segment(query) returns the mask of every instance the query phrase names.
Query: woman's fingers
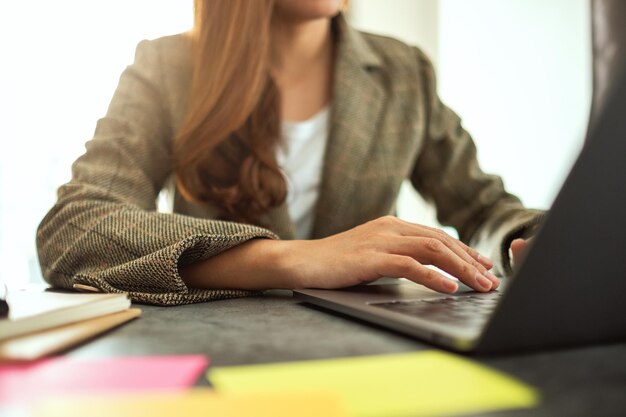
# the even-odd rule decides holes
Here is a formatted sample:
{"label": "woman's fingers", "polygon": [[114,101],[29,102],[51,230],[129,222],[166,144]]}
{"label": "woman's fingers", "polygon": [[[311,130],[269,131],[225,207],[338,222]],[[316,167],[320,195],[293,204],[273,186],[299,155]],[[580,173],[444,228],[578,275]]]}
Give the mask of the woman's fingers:
{"label": "woman's fingers", "polygon": [[469,256],[460,256],[439,239],[427,237],[400,237],[394,240],[395,244],[389,248],[392,253],[408,256],[413,258],[423,265],[433,265],[451,274],[470,287],[478,291],[489,291],[497,288],[497,277],[495,281],[486,275],[486,269],[480,264]]}
{"label": "woman's fingers", "polygon": [[453,238],[444,231],[439,229],[408,222],[398,219],[398,233],[404,236],[416,236],[432,237],[442,241],[444,243],[453,251],[463,257],[468,256],[477,262],[486,270],[493,268],[493,262],[488,258],[482,255],[477,251],[457,239]]}
{"label": "woman's fingers", "polygon": [[370,257],[363,258],[362,266],[371,265],[370,261],[375,262],[373,270],[368,267],[369,273],[364,273],[360,279],[365,280],[378,276],[403,277],[424,285],[434,290],[448,293],[456,291],[458,287],[457,283],[425,265],[432,265],[458,278],[461,282],[478,291],[485,292],[498,288],[500,280],[487,270],[494,265],[490,260],[482,256],[476,251],[441,230],[400,220],[392,216],[385,216],[358,227],[360,231],[355,237],[348,233],[344,236],[360,246],[359,252],[368,253]]}
{"label": "woman's fingers", "polygon": [[509,254],[512,268],[516,269],[521,262],[523,258],[528,245],[532,242],[532,238],[528,239],[523,239],[519,238],[513,240],[510,245]]}
{"label": "woman's fingers", "polygon": [[448,293],[454,293],[458,288],[458,284],[452,280],[445,277],[434,270],[425,267],[413,258],[408,256],[388,254],[378,257],[376,266],[377,272],[380,276],[384,276],[398,278],[405,278],[439,292]]}
{"label": "woman's fingers", "polygon": [[[451,250],[462,259],[473,266],[486,278],[492,282],[493,289],[496,289],[499,285],[499,279],[488,271],[493,266],[493,262],[482,256],[475,250],[469,247],[458,240],[451,237],[441,230],[429,228],[431,233],[426,235],[427,236],[440,240]],[[491,265],[487,268],[485,264]]]}

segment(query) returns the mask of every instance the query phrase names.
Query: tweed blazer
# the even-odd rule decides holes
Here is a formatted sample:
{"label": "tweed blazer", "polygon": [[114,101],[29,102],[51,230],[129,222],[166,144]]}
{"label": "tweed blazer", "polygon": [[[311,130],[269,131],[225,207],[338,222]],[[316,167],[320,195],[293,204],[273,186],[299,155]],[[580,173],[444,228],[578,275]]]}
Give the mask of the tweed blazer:
{"label": "tweed blazer", "polygon": [[[267,227],[220,221],[221,213],[214,207],[186,202],[172,185],[171,145],[185,114],[192,70],[189,38],[182,34],[139,43],[134,62],[123,72],[105,117],[98,121],[93,139],[86,143],[86,152],[73,164],[71,181],[60,187],[56,204],[41,222],[37,235],[38,255],[45,279],[55,287],[72,288],[76,283],[106,292],[127,292],[135,302],[171,305],[243,296],[254,292],[233,290],[201,290],[187,287],[179,275],[179,267],[214,256],[253,238],[292,239],[294,227],[285,204],[268,211],[259,222]],[[323,238],[393,212],[402,181],[408,178],[423,197],[435,204],[440,222],[457,228],[463,241],[482,247],[506,272],[506,248],[509,241],[537,223],[540,212],[525,209],[517,198],[506,192],[499,177],[485,174],[478,166],[474,142],[460,124],[460,119],[438,99],[432,65],[421,50],[389,38],[355,31],[340,14],[333,22],[338,35],[329,134],[319,198],[316,205],[313,238]],[[156,197],[169,184],[173,192],[173,213],[157,212]]]}

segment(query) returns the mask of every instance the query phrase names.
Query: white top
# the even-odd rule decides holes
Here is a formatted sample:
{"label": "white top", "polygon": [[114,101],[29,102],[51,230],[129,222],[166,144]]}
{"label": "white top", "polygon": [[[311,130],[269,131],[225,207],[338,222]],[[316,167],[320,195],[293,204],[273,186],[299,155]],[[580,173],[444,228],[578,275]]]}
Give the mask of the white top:
{"label": "white top", "polygon": [[282,126],[282,132],[283,140],[277,151],[277,163],[282,168],[287,184],[287,203],[291,219],[295,225],[296,233],[296,239],[310,239],[313,230],[314,212],[319,195],[319,191],[322,178],[323,161],[328,138],[329,108],[325,108],[308,120],[300,122],[283,121]]}

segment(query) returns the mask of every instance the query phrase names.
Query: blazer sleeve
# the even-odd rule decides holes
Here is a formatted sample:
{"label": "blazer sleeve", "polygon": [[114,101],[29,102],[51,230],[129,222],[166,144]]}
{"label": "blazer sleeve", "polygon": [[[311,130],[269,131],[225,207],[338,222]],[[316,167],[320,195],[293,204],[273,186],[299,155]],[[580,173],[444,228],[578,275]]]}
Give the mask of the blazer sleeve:
{"label": "blazer sleeve", "polygon": [[158,49],[154,41],[142,41],[137,48],[134,63],[123,72],[105,117],[98,121],[94,136],[86,145],[86,152],[72,165],[72,180],[59,188],[57,202],[41,222],[37,232],[37,245],[39,260],[45,279],[55,287],[72,288],[74,284],[88,285],[105,292],[126,292],[136,302],[161,305],[173,305],[249,295],[253,292],[232,290],[200,290],[187,287],[179,275],[180,267],[212,256],[253,238],[278,238],[270,231],[256,226],[197,218],[176,214],[165,214],[156,212],[156,198],[171,170],[171,141],[174,134],[162,91]]}
{"label": "blazer sleeve", "polygon": [[500,177],[484,173],[479,166],[474,143],[468,132],[463,129],[460,118],[451,110],[442,103],[437,94],[434,69],[428,58],[420,50],[415,49],[423,83],[426,117],[425,139],[414,166],[411,179],[412,183],[425,199],[435,204],[438,218],[441,224],[454,227],[459,233],[460,239],[474,247],[494,261],[496,273],[507,275],[512,273],[508,252],[511,241],[516,238],[529,236],[539,224],[543,215],[542,211],[524,208],[519,199],[506,191]]}

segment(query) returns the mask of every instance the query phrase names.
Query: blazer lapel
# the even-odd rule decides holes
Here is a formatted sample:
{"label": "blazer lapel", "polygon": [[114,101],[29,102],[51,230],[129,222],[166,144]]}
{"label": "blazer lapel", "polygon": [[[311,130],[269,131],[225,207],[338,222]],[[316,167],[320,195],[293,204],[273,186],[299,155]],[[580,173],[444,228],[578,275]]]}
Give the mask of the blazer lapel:
{"label": "blazer lapel", "polygon": [[316,207],[313,234],[312,238],[319,238],[345,230],[344,223],[349,223],[349,219],[343,219],[341,215],[344,206],[351,203],[351,197],[354,187],[354,179],[359,177],[369,150],[375,139],[386,92],[377,76],[377,69],[383,64],[360,33],[350,27],[346,22],[343,16],[339,15],[335,20],[339,38],[336,60],[329,136],[324,161],[323,174],[319,197]]}

